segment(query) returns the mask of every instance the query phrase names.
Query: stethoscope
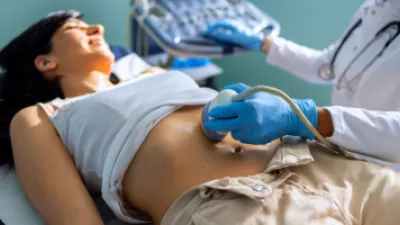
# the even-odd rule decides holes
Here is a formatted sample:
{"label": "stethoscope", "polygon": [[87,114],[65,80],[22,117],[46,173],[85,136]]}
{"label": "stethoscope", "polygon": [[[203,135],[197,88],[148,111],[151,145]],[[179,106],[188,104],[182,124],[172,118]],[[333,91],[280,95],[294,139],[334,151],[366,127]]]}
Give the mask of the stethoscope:
{"label": "stethoscope", "polygon": [[[400,22],[394,21],[389,23],[383,27],[376,33],[374,38],[370,41],[367,44],[353,59],[347,66],[343,72],[341,76],[338,77],[336,84],[336,89],[341,89],[345,86],[341,85],[343,81],[347,72],[356,61],[371,45],[375,41],[382,35],[389,32],[390,38],[386,42],[383,47],[373,59],[363,67],[361,71],[349,81],[346,83],[348,84],[366,71],[385,51],[388,47],[396,38],[400,32]],[[327,80],[332,80],[335,78],[334,65],[336,61],[338,55],[341,49],[346,42],[352,34],[362,23],[362,19],[359,19],[350,29],[345,35],[334,53],[332,58],[330,62],[324,65],[320,68],[319,74],[322,79]]]}

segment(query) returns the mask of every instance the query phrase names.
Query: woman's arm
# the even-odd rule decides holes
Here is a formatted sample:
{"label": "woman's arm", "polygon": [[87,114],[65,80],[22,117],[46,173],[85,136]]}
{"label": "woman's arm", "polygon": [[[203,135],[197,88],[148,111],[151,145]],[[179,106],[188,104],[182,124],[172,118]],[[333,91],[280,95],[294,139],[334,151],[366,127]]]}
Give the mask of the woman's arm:
{"label": "woman's arm", "polygon": [[39,107],[34,106],[22,110],[13,118],[10,130],[15,164],[17,173],[22,187],[30,200],[43,218],[47,224],[68,225],[86,225],[103,224],[102,220],[90,196],[83,183],[71,157],[68,153],[47,116]]}

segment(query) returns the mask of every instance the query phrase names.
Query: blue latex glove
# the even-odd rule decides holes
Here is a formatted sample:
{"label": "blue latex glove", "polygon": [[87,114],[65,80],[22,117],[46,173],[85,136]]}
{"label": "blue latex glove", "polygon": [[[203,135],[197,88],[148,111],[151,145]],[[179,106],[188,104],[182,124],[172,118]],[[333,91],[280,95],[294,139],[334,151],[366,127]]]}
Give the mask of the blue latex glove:
{"label": "blue latex glove", "polygon": [[[205,127],[213,131],[231,132],[233,138],[243,143],[254,144],[266,144],[276,139],[286,135],[299,136],[312,140],[314,136],[300,119],[290,105],[280,97],[264,92],[259,92],[242,102],[235,102],[231,104],[221,105],[214,108],[209,112],[209,116],[215,119],[205,122]],[[318,117],[316,105],[311,99],[300,100],[292,99],[299,107],[303,113],[310,121],[313,126],[317,126]],[[250,88],[244,84],[230,84],[223,89],[231,89],[239,93]]]}
{"label": "blue latex glove", "polygon": [[255,33],[247,27],[241,23],[228,20],[222,20],[208,27],[204,34],[205,37],[209,38],[221,43],[226,43],[238,45],[242,47],[250,49],[254,51],[259,51],[261,48],[264,39],[264,35],[260,33]]}

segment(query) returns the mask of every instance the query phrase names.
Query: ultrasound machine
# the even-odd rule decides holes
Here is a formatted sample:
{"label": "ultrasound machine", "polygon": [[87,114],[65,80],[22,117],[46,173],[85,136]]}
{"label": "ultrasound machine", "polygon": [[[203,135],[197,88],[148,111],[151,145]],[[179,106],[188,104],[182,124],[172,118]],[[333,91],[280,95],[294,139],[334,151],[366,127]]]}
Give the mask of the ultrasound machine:
{"label": "ultrasound machine", "polygon": [[[263,12],[250,2],[245,0],[131,0],[131,44],[133,49],[137,54],[145,59],[149,59],[152,63],[165,68],[173,66],[184,68],[197,68],[207,74],[206,67],[212,64],[211,59],[220,58],[225,56],[242,54],[250,52],[250,50],[236,46],[218,43],[202,36],[208,26],[220,20],[227,19],[242,22],[258,34],[258,32],[274,36],[280,35],[280,26],[278,22],[270,16]],[[220,70],[216,70],[213,72],[220,72]]]}

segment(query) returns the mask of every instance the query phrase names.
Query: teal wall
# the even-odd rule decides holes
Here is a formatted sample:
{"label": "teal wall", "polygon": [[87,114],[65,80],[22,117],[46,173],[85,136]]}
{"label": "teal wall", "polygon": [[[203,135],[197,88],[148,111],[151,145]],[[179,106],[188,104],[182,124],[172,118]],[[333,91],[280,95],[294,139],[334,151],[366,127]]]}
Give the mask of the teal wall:
{"label": "teal wall", "polygon": [[[328,45],[341,35],[355,9],[361,4],[362,0],[337,0],[333,1],[323,0],[250,0],[256,5],[279,21],[282,27],[281,36],[303,45],[319,49]],[[10,39],[22,31],[34,21],[53,10],[73,8],[85,12],[88,23],[100,23],[104,25],[106,30],[105,36],[109,43],[127,46],[127,17],[129,10],[129,0],[0,0],[0,48],[6,44]],[[293,97],[298,98],[312,97],[320,105],[330,105],[330,97],[331,87],[312,85],[298,79],[279,69],[265,64],[265,57],[259,53],[253,53],[248,55],[231,57],[215,60],[225,71],[223,75],[218,78],[218,84],[222,86],[234,82],[243,82],[250,85],[261,84],[271,85],[281,89]]]}
{"label": "teal wall", "polygon": [[0,48],[4,46],[10,39],[24,30],[32,23],[44,16],[50,11],[62,9],[77,9],[85,14],[85,21],[92,23],[98,23],[103,25],[106,31],[105,36],[108,42],[111,44],[127,45],[127,35],[126,31],[130,0],[0,0]]}

